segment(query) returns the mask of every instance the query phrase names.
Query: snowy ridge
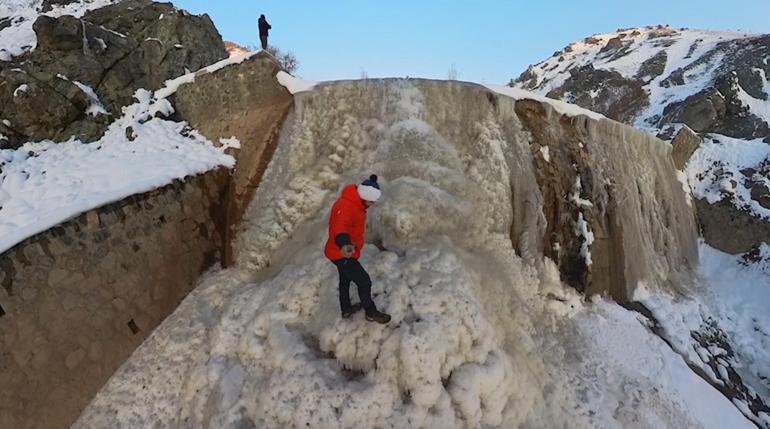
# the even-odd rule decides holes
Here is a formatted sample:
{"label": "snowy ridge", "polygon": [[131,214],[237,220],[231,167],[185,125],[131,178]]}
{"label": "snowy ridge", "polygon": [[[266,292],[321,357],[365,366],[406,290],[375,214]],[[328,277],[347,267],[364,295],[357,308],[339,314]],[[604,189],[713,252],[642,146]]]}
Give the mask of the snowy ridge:
{"label": "snowy ridge", "polygon": [[0,4],[0,22],[5,18],[10,19],[10,25],[0,31],[0,61],[10,61],[14,56],[18,56],[36,47],[37,41],[32,25],[40,14],[56,17],[64,15],[71,15],[77,17],[81,17],[89,10],[100,8],[115,3],[121,0],[88,0],[76,1],[67,5],[52,5],[52,11],[41,13],[43,0],[3,0]]}
{"label": "snowy ridge", "polygon": [[[713,84],[714,73],[722,64],[723,55],[713,51],[721,43],[758,36],[747,33],[724,32],[689,29],[675,29],[667,27],[643,27],[592,36],[569,45],[549,59],[532,66],[518,80],[510,82],[514,87],[532,91],[545,95],[562,86],[570,76],[570,71],[591,64],[595,69],[615,71],[629,79],[640,79],[644,82],[643,87],[650,99],[649,105],[637,115],[634,125],[641,128],[655,127],[665,107],[674,102],[681,101]],[[770,99],[761,100],[746,94],[744,100],[751,112],[770,122]],[[641,72],[643,64],[662,53],[666,54],[665,65],[662,71],[654,77]],[[682,85],[667,85],[662,83],[671,77],[673,72],[685,70]],[[623,45],[616,50],[606,50],[607,43],[614,39]],[[564,101],[572,101],[567,93]]]}

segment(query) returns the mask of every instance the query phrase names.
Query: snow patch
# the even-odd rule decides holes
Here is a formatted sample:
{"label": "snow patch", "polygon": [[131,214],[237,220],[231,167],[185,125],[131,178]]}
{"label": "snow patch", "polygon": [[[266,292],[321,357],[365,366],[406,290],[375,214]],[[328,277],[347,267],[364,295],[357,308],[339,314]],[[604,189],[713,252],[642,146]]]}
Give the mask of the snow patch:
{"label": "snow patch", "polygon": [[319,82],[305,81],[295,77],[283,71],[279,71],[276,76],[280,84],[286,88],[291,94],[296,94],[302,92],[311,91]]}
{"label": "snow patch", "polygon": [[97,95],[93,89],[89,86],[77,81],[72,82],[82,90],[90,100],[90,104],[86,111],[86,113],[92,116],[96,116],[100,114],[109,115],[109,113],[99,99]]}
{"label": "snow patch", "polygon": [[540,153],[542,154],[543,158],[546,162],[550,162],[550,156],[549,147],[547,146],[542,146],[540,149]]}
{"label": "snow patch", "polygon": [[[0,254],[27,238],[89,210],[117,201],[134,194],[147,192],[188,176],[200,174],[219,167],[233,168],[235,160],[199,135],[192,136],[186,132],[188,125],[153,117],[162,109],[163,103],[154,103],[143,89],[137,92],[138,103],[124,107],[124,116],[113,122],[100,140],[92,143],[83,143],[77,140],[58,143],[51,141],[28,143],[15,150],[0,150],[0,195],[2,199],[0,210]],[[126,129],[130,126],[133,130],[134,141],[127,140]]]}
{"label": "snow patch", "polygon": [[241,141],[234,136],[233,137],[227,138],[220,138],[221,148],[224,149],[233,148],[237,148],[237,149],[241,148]]}
{"label": "snow patch", "polygon": [[14,90],[13,95],[15,97],[19,96],[19,94],[27,92],[27,91],[29,88],[30,87],[26,84],[22,84]]}
{"label": "snow patch", "polygon": [[580,253],[581,257],[585,260],[586,266],[590,267],[592,264],[592,260],[590,248],[594,241],[594,235],[584,217],[581,211],[576,222],[574,233],[579,237],[583,238],[581,245]]}

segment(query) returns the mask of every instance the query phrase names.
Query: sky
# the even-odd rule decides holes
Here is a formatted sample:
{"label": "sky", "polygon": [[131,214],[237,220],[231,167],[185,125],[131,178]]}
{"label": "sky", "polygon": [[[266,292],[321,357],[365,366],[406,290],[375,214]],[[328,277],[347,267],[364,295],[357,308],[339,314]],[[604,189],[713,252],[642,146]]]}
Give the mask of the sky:
{"label": "sky", "polygon": [[196,14],[209,13],[224,39],[245,45],[259,45],[256,20],[263,12],[271,24],[270,44],[294,53],[300,64],[297,75],[308,80],[329,80],[367,77],[419,77],[445,79],[453,69],[458,79],[484,83],[503,84],[516,77],[531,64],[540,62],[570,43],[594,34],[612,32],[619,28],[663,24],[679,27],[763,33],[770,33],[770,0],[582,0],[472,0],[179,0],[173,0],[174,4]]}

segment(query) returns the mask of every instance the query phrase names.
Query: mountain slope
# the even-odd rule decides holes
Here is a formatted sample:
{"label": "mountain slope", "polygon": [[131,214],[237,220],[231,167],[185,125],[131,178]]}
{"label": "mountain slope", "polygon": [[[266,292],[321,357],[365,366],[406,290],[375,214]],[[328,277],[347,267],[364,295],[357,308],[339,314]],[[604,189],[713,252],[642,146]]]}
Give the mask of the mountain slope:
{"label": "mountain slope", "polygon": [[574,103],[638,127],[656,130],[668,128],[671,124],[684,123],[697,132],[717,133],[732,137],[748,139],[767,137],[770,118],[770,85],[768,81],[770,69],[767,59],[770,54],[770,36],[765,35],[680,29],[659,26],[625,30],[591,37],[571,44],[541,63],[532,66],[509,85]]}

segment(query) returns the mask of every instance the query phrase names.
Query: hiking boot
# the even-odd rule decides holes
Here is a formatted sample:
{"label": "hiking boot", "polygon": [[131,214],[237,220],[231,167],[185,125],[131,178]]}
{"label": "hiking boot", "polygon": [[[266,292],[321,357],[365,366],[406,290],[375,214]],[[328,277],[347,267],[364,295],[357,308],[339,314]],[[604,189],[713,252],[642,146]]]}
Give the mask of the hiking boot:
{"label": "hiking boot", "polygon": [[374,312],[365,314],[368,321],[376,322],[380,324],[387,324],[391,320],[391,316],[385,313],[375,310]]}
{"label": "hiking boot", "polygon": [[361,304],[353,304],[349,309],[345,310],[342,311],[342,317],[343,319],[347,319],[351,317],[351,316],[362,309]]}

